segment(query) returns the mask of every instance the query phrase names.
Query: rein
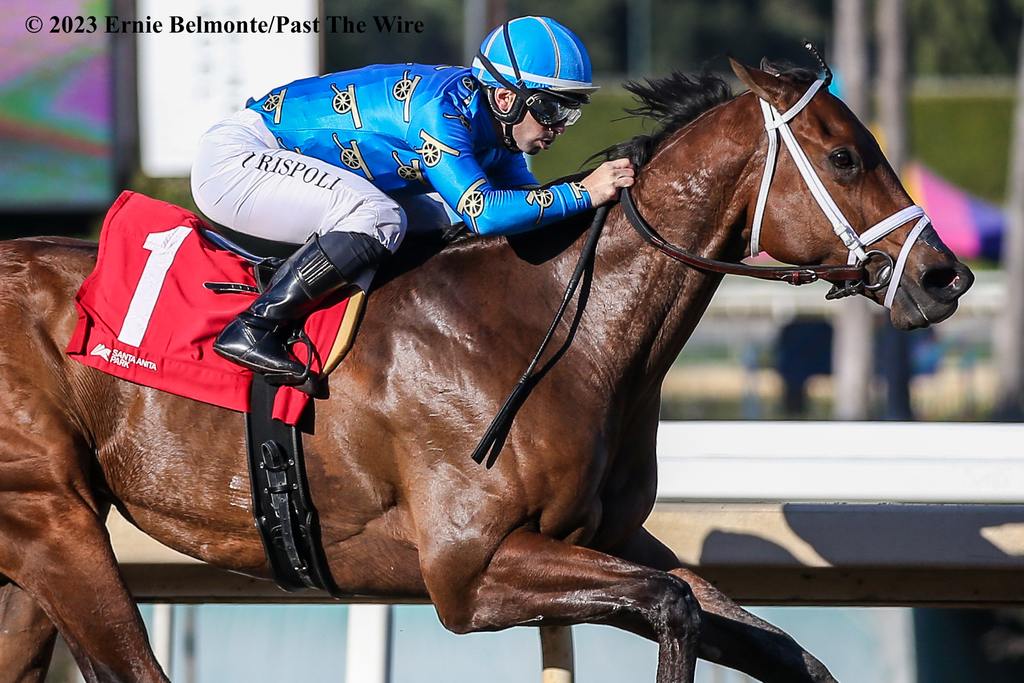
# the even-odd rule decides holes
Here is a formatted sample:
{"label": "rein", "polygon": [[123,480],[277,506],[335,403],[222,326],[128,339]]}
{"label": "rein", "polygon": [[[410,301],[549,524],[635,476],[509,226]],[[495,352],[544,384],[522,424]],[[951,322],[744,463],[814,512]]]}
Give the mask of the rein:
{"label": "rein", "polygon": [[590,233],[580,255],[579,259],[565,291],[561,304],[539,348],[518,382],[511,392],[474,450],[471,457],[476,463],[481,464],[486,457],[486,468],[491,468],[496,461],[516,413],[532,387],[535,379],[534,371],[560,322],[582,278],[588,264],[592,262],[603,226],[610,207],[606,204],[597,209],[590,227]]}
{"label": "rein", "polygon": [[620,204],[627,219],[644,240],[660,251],[678,261],[702,270],[719,273],[741,275],[762,279],[786,282],[793,285],[803,285],[823,279],[831,281],[851,281],[862,280],[866,273],[862,265],[834,266],[824,265],[800,267],[785,266],[781,267],[757,266],[716,260],[692,254],[664,240],[640,214],[628,189],[624,188],[620,194]]}

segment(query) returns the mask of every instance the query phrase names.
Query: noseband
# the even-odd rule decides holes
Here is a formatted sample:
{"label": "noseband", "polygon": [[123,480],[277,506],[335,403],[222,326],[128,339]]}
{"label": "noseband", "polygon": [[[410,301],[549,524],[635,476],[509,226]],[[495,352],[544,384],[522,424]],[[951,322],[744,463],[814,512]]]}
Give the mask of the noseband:
{"label": "noseband", "polygon": [[[819,79],[812,83],[799,101],[784,113],[780,113],[764,99],[760,100],[768,141],[768,150],[751,228],[750,255],[755,256],[760,253],[759,242],[764,213],[778,155],[780,134],[809,190],[849,253],[848,266],[767,267],[720,261],[691,254],[661,238],[641,216],[628,190],[622,190],[621,203],[627,219],[646,241],[673,258],[702,270],[783,281],[798,285],[824,279],[834,283],[826,298],[833,299],[885,288],[893,281],[896,285],[888,288],[884,301],[885,308],[891,308],[910,251],[930,221],[920,206],[913,205],[896,212],[858,235],[824,186],[789,126],[789,122],[805,108],[825,82]],[[886,252],[866,249],[913,219],[919,219],[905,241],[895,262]],[[867,266],[874,258],[882,261],[875,281],[871,283]]]}

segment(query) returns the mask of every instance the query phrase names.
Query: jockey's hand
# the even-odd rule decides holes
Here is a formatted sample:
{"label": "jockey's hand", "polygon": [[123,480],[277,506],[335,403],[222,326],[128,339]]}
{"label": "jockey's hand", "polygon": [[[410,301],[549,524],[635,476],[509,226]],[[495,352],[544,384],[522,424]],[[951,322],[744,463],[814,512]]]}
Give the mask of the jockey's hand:
{"label": "jockey's hand", "polygon": [[634,171],[631,161],[623,158],[604,162],[580,182],[590,194],[592,206],[596,207],[609,202],[617,197],[620,188],[633,186],[634,180]]}

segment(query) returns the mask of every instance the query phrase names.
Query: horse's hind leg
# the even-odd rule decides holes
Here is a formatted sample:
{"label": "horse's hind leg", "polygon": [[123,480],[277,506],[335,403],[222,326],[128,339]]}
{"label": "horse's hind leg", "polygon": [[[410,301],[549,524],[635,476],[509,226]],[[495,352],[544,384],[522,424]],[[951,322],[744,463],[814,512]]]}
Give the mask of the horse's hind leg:
{"label": "horse's hind leg", "polygon": [[[423,568],[428,589],[444,625],[455,632],[496,630],[518,625],[555,625],[581,623],[607,624],[639,633],[659,643],[658,683],[692,683],[694,679],[701,617],[699,606],[686,583],[670,574],[641,566],[588,549],[574,546],[522,529],[508,536],[480,572],[467,565],[468,555],[457,550],[435,557]],[[430,547],[424,556],[432,556]]]}
{"label": "horse's hind leg", "polygon": [[0,683],[40,683],[46,677],[57,633],[56,628],[43,611],[29,595],[15,585],[9,583],[0,588]]}

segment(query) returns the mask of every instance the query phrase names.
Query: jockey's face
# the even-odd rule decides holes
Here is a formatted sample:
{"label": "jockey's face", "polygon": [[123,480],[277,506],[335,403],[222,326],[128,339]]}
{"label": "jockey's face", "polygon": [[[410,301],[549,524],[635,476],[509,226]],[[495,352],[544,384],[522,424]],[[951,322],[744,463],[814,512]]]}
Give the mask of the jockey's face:
{"label": "jockey's face", "polygon": [[566,127],[564,121],[547,127],[536,120],[531,112],[527,112],[522,122],[513,126],[512,136],[520,150],[528,154],[535,154],[550,147],[556,137],[564,132]]}
{"label": "jockey's face", "polygon": [[[517,146],[522,152],[532,155],[549,148],[557,136],[565,132],[565,122],[560,122],[550,126],[546,126],[538,122],[531,112],[527,111],[523,121],[513,126],[512,136]],[[498,105],[503,111],[507,111],[511,108],[516,96],[512,91],[502,88],[498,88],[495,93],[495,99]]]}

